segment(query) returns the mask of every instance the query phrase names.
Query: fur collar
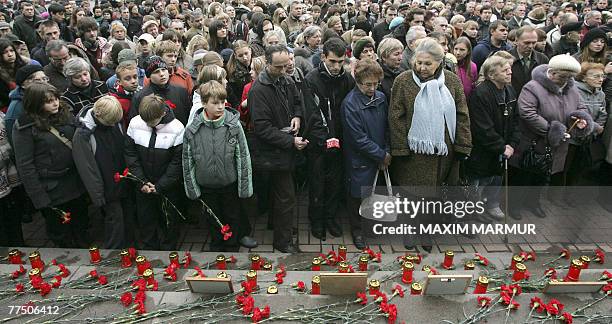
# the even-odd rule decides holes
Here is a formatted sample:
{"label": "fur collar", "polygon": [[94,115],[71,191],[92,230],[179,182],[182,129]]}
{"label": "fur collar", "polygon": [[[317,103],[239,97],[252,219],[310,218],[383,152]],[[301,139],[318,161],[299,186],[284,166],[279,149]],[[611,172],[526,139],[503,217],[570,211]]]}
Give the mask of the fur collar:
{"label": "fur collar", "polygon": [[574,80],[572,79],[568,80],[567,84],[562,89],[548,78],[547,73],[548,68],[548,64],[542,64],[534,69],[532,72],[532,79],[539,83],[543,87],[549,92],[556,94],[560,93],[565,94],[574,86]]}

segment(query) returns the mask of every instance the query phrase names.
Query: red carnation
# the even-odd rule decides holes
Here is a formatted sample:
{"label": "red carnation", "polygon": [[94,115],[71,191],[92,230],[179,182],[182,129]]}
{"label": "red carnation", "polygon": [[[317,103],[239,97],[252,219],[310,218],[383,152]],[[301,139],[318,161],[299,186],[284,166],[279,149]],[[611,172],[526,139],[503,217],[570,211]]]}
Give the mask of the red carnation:
{"label": "red carnation", "polygon": [[165,102],[168,106],[169,108],[173,110],[176,109],[176,105],[171,101],[170,100],[166,100]]}
{"label": "red carnation", "polygon": [[97,270],[93,269],[95,270],[91,270],[89,273],[89,274],[92,278],[96,278],[98,277],[98,273]]}
{"label": "red carnation", "polygon": [[565,312],[561,315],[561,319],[567,324],[572,324],[573,322],[573,317],[570,313],[566,312]]}
{"label": "red carnation", "polygon": [[137,304],[136,310],[137,308],[137,313],[140,315],[142,315],[146,313],[145,304],[144,306],[144,301],[139,301],[135,304]]}
{"label": "red carnation", "polygon": [[63,214],[61,216],[61,222],[62,224],[66,224],[70,223],[71,219],[71,213],[69,212],[63,212]]}
{"label": "red carnation", "polygon": [[129,249],[128,247],[128,252],[131,259],[134,260],[137,256],[137,250],[135,248],[131,247]]}
{"label": "red carnation", "polygon": [[478,305],[480,305],[482,307],[489,306],[491,303],[491,298],[483,296],[478,296],[477,301]]}
{"label": "red carnation", "polygon": [[264,318],[268,318],[270,315],[270,307],[267,305],[265,305],[264,309],[262,311],[262,315]]}
{"label": "red carnation", "polygon": [[551,315],[557,315],[563,310],[564,306],[562,303],[561,303],[556,299],[551,299],[547,305],[546,306],[547,312]]}
{"label": "red carnation", "polygon": [[123,171],[122,176],[126,177],[127,175],[128,177],[129,172],[129,168],[125,168]]}
{"label": "red carnation", "polygon": [[192,256],[190,252],[186,251],[185,254],[185,256],[183,260],[183,266],[184,268],[188,268],[190,265],[192,261]]}
{"label": "red carnation", "polygon": [[63,264],[58,264],[60,275],[65,278],[69,276],[70,272]]}
{"label": "red carnation", "polygon": [[106,285],[108,282],[108,280],[106,276],[102,275],[100,277],[99,275],[98,282],[102,285]]}
{"label": "red carnation", "polygon": [[393,290],[393,294],[395,295],[399,295],[400,298],[403,298],[404,296],[404,290],[400,285],[396,285],[394,289]]}
{"label": "red carnation", "polygon": [[122,177],[118,172],[116,172],[113,177],[113,179],[115,183],[119,183],[121,181]]}
{"label": "red carnation", "polygon": [[594,261],[599,263],[602,264],[605,262],[605,253],[604,251],[600,249],[596,249],[595,254]]}
{"label": "red carnation", "polygon": [[388,323],[390,324],[395,323],[395,322],[397,318],[397,308],[395,304],[391,304],[387,309]]}
{"label": "red carnation", "polygon": [[127,292],[123,294],[120,299],[121,303],[126,307],[128,307],[132,302],[132,294],[131,292]]}
{"label": "red carnation", "polygon": [[46,283],[43,282],[39,287],[41,296],[43,296],[43,297],[47,295],[51,292],[52,288],[50,284]]}
{"label": "red carnation", "polygon": [[378,298],[375,299],[375,302],[379,302],[386,303],[388,302],[388,299],[386,294],[379,291],[374,295]]}
{"label": "red carnation", "polygon": [[362,305],[366,305],[368,300],[367,295],[363,292],[358,292],[356,296],[357,296],[357,298],[354,302]]}
{"label": "red carnation", "polygon": [[57,288],[61,285],[62,277],[60,276],[55,276],[52,282],[52,286],[53,288]]}
{"label": "red carnation", "polygon": [[24,292],[24,285],[20,283],[16,285],[15,288],[17,292]]}
{"label": "red carnation", "polygon": [[261,313],[261,311],[258,307],[254,309],[253,313],[251,318],[253,323],[257,323],[263,319],[263,317]]}
{"label": "red carnation", "polygon": [[538,297],[533,297],[532,299],[531,297],[530,308],[532,309],[536,309],[534,310],[538,313],[541,313],[545,311],[546,309],[546,304]]}
{"label": "red carnation", "polygon": [[293,286],[299,291],[304,291],[306,289],[305,284],[303,281],[299,281]]}
{"label": "red carnation", "polygon": [[281,273],[277,273],[276,276],[276,283],[278,284],[282,284],[284,282],[283,277]]}
{"label": "red carnation", "polygon": [[197,266],[195,266],[194,269],[195,269],[197,273],[197,277],[198,276],[202,278],[206,277],[201,268]]}
{"label": "red carnation", "polygon": [[560,255],[562,258],[569,259],[571,255],[570,251],[567,249],[563,248],[560,253]]}

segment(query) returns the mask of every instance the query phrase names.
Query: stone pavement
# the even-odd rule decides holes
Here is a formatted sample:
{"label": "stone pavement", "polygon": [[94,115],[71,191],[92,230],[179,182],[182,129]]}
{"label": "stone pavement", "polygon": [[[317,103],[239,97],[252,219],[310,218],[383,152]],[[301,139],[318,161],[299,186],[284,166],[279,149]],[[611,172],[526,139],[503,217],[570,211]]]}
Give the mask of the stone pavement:
{"label": "stone pavement", "polygon": [[[582,251],[592,251],[597,248],[612,253],[612,215],[597,204],[582,205],[579,213],[546,200],[543,205],[548,217],[543,219],[532,216],[524,217],[521,223],[533,223],[537,225],[538,235],[529,237],[518,235],[510,236],[508,243],[504,243],[501,236],[488,235],[469,238],[459,235],[439,235],[434,238],[434,247],[432,252],[452,251],[472,253],[531,251],[541,252],[554,250],[558,252],[559,247],[565,247],[571,250]],[[349,252],[358,252],[352,243],[346,211],[342,209],[337,213],[345,234],[341,237],[335,238],[328,234],[324,242],[310,235],[307,211],[308,198],[306,193],[300,193],[298,200],[297,217],[293,228],[297,230],[295,237],[302,251],[315,253],[326,252],[342,244],[347,246]],[[178,251],[209,252],[208,224],[201,216],[196,224],[182,224]],[[259,243],[259,247],[249,250],[241,247],[240,252],[253,252],[262,253],[273,252],[272,241],[272,231],[267,229],[267,215],[249,219],[253,227],[252,235]],[[52,242],[47,239],[43,219],[37,216],[32,223],[23,224],[24,237],[27,246],[36,247],[53,247]],[[98,229],[95,233],[90,231],[98,246],[102,246],[102,234],[99,230],[104,228],[101,216],[91,213],[92,222],[91,229]],[[369,245],[374,250],[389,253],[407,252],[403,244],[394,244]],[[564,237],[577,234],[575,228],[580,228],[582,239],[578,238],[576,242],[564,242]],[[558,227],[560,223],[568,224],[563,228]],[[583,215],[591,215],[587,221]],[[417,245],[417,251],[422,251],[421,247]]]}

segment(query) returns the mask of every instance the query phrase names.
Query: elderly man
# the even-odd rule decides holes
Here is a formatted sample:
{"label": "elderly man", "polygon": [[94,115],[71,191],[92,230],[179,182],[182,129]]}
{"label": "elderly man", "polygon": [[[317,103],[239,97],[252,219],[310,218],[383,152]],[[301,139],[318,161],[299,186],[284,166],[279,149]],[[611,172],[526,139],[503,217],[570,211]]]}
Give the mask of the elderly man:
{"label": "elderly man", "polygon": [[86,60],[78,57],[68,59],[64,65],[63,72],[70,82],[68,89],[63,94],[61,99],[65,101],[69,106],[74,115],[80,117],[84,117],[86,112],[90,109],[97,100],[108,93],[107,85],[104,82],[91,79],[90,72],[90,67]]}
{"label": "elderly man", "polygon": [[542,64],[548,64],[548,58],[542,53],[535,50],[535,46],[537,42],[538,38],[535,27],[530,26],[523,26],[516,31],[516,47],[509,52],[515,57],[514,62],[512,65],[512,85],[515,91],[519,94],[524,85],[531,80],[533,69]]}
{"label": "elderly man", "polygon": [[[581,67],[577,60],[569,55],[564,54],[551,57],[549,64],[544,64],[535,68],[532,73],[533,79],[524,86],[519,96],[518,109],[520,119],[519,126],[521,137],[519,146],[510,160],[511,167],[509,179],[510,185],[521,186],[531,186],[564,185],[564,170],[569,144],[568,137],[579,139],[589,136],[595,127],[592,118],[581,98],[573,79],[581,71]],[[536,187],[523,190],[513,198],[512,207],[517,208],[521,207],[526,209],[536,216],[542,218],[547,216],[540,206],[539,198],[540,190]],[[521,213],[514,211],[510,216],[516,219],[522,219]]]}
{"label": "elderly man", "polygon": [[60,40],[51,40],[46,44],[45,50],[49,57],[50,64],[46,65],[43,70],[46,75],[49,79],[49,83],[58,89],[59,92],[63,93],[68,87],[70,83],[63,73],[64,64],[71,58],[68,47],[64,41]]}
{"label": "elderly man", "polygon": [[26,43],[29,50],[32,50],[36,46],[37,42],[37,34],[35,26],[40,19],[35,13],[35,9],[33,4],[31,2],[23,1],[21,4],[22,8],[21,15],[16,17],[13,23],[13,33]]}
{"label": "elderly man", "polygon": [[594,28],[596,28],[600,25],[602,24],[602,13],[599,11],[591,11],[584,16],[584,20],[583,25],[580,32],[581,40],[583,39],[587,32]]}
{"label": "elderly man", "polygon": [[425,38],[427,35],[424,26],[413,26],[408,30],[405,41],[407,45],[404,50],[400,67],[404,70],[410,70],[410,61],[416,48],[418,44],[418,40]]}
{"label": "elderly man", "polygon": [[273,247],[283,253],[296,253],[300,251],[294,243],[292,237],[292,229],[296,204],[295,188],[293,178],[293,171],[295,167],[295,150],[303,150],[310,142],[299,135],[303,106],[302,99],[295,85],[286,74],[287,69],[290,64],[289,54],[285,46],[279,45],[272,45],[266,48],[265,54],[267,63],[265,68],[254,82],[249,94],[248,109],[251,113],[254,124],[254,137],[250,143],[255,174],[259,179],[259,185],[266,183],[270,185],[266,188],[259,188],[256,192],[270,191],[271,209],[268,216],[273,218],[274,234]]}
{"label": "elderly man", "polygon": [[558,16],[558,25],[547,33],[547,43],[549,46],[554,48],[559,41],[561,37],[561,28],[569,23],[577,23],[579,18],[575,15],[570,13],[560,13]]}

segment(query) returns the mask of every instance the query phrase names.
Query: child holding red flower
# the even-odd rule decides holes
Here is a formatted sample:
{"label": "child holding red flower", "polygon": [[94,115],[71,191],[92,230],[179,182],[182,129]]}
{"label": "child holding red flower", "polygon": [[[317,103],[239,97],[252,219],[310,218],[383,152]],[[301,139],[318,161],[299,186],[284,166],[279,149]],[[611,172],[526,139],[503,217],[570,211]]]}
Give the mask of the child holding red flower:
{"label": "child holding red flower", "polygon": [[127,198],[127,190],[125,181],[117,183],[114,179],[115,171],[125,169],[126,163],[123,155],[124,151],[124,133],[122,125],[123,110],[121,104],[115,97],[109,95],[103,97],[96,101],[92,109],[87,112],[81,121],[82,125],[76,132],[73,139],[73,156],[79,173],[94,206],[99,207],[104,216],[105,222],[105,228],[104,249],[118,249],[126,247],[125,234],[125,211],[129,211],[130,203]]}
{"label": "child holding red flower", "polygon": [[202,85],[199,90],[201,97],[203,108],[197,111],[194,118],[185,131],[183,150],[183,173],[187,197],[191,199],[202,199],[212,210],[219,220],[210,222],[211,243],[210,247],[212,251],[238,251],[238,237],[241,244],[246,245],[256,244],[253,239],[240,233],[247,233],[250,229],[250,224],[245,224],[240,221],[240,198],[247,198],[253,195],[251,161],[245,135],[241,125],[238,112],[232,109],[227,109],[224,104],[227,94],[224,86],[219,82],[212,80]]}

